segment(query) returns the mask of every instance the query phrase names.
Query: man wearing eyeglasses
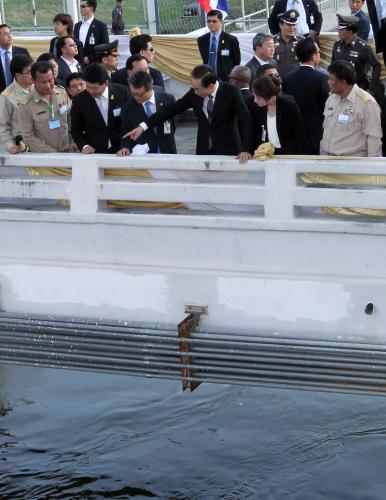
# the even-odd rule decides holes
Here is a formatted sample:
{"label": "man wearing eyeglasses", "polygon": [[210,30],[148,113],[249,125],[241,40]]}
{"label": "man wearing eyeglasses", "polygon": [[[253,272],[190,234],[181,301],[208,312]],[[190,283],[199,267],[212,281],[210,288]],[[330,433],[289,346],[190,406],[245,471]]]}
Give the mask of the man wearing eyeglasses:
{"label": "man wearing eyeglasses", "polygon": [[147,34],[140,34],[130,39],[129,46],[131,55],[138,54],[146,58],[149,65],[150,74],[153,80],[153,84],[163,88],[165,88],[163,79],[162,74],[159,70],[151,66],[153,62],[154,56],[154,49],[152,46],[152,37]]}
{"label": "man wearing eyeglasses", "polygon": [[102,21],[95,19],[94,14],[97,7],[97,0],[80,0],[80,9],[83,20],[75,24],[74,29],[74,37],[82,42],[84,47],[84,64],[86,65],[92,62],[97,62],[97,56],[94,49],[96,45],[105,44],[109,42],[109,38],[107,25]]}
{"label": "man wearing eyeglasses", "polygon": [[328,76],[316,69],[320,62],[320,54],[319,49],[313,38],[309,37],[299,41],[295,48],[296,55],[300,62],[300,67],[288,74],[284,79],[282,86],[283,92],[293,96],[302,114],[305,125],[306,133],[312,150],[312,154],[319,154],[320,144],[323,134],[324,106],[329,95]]}
{"label": "man wearing eyeglasses", "polygon": [[227,82],[233,67],[239,65],[241,60],[241,56],[238,39],[234,36],[222,31],[223,21],[223,16],[221,10],[212,10],[207,13],[207,24],[210,32],[198,38],[197,41],[203,63],[209,65],[216,73],[221,81]]}
{"label": "man wearing eyeglasses", "polygon": [[57,50],[60,55],[58,62],[59,71],[58,74],[58,79],[64,87],[67,77],[72,73],[78,73],[82,72],[82,66],[75,57],[78,53],[77,47],[75,39],[71,36],[65,36],[58,39],[57,44]]}

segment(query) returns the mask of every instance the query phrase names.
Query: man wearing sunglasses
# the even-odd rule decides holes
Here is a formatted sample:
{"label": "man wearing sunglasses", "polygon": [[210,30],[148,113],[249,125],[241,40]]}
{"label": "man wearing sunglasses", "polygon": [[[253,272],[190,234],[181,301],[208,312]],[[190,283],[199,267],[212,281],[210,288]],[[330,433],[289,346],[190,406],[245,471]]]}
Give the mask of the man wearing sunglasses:
{"label": "man wearing sunglasses", "polygon": [[97,5],[97,0],[80,0],[80,9],[83,20],[75,24],[74,31],[74,37],[82,42],[84,47],[84,64],[86,65],[92,62],[97,62],[97,56],[95,52],[95,46],[97,45],[109,43],[109,38],[107,25],[102,21],[95,19],[94,15]]}
{"label": "man wearing sunglasses", "polygon": [[241,58],[238,39],[234,36],[222,31],[223,21],[223,16],[221,11],[217,10],[212,10],[207,13],[207,24],[210,32],[198,38],[197,41],[203,63],[209,65],[218,76],[221,81],[227,82],[233,67],[240,64]]}

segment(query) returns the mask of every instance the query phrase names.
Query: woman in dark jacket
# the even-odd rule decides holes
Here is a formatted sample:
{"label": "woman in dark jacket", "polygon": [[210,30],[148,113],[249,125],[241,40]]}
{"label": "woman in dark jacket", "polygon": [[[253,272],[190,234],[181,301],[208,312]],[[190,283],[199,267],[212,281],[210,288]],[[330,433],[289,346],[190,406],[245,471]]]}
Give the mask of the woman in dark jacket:
{"label": "woman in dark jacket", "polygon": [[[59,13],[54,17],[53,21],[54,25],[54,29],[57,36],[51,39],[50,44],[49,52],[53,54],[58,58],[62,57],[57,50],[57,42],[60,37],[67,36],[73,36],[73,20],[71,16],[63,13]],[[76,58],[83,67],[84,61],[84,56],[83,45],[81,41],[75,39],[78,51]]]}
{"label": "woman in dark jacket", "polygon": [[303,154],[301,155],[310,154],[310,147],[306,137],[304,125],[301,113],[293,97],[280,92],[280,80],[274,76],[264,76],[257,79],[253,84],[254,102],[251,102],[249,108],[252,115],[254,127],[254,136],[256,140],[256,148],[262,143],[269,141],[275,148],[275,154],[290,155]]}

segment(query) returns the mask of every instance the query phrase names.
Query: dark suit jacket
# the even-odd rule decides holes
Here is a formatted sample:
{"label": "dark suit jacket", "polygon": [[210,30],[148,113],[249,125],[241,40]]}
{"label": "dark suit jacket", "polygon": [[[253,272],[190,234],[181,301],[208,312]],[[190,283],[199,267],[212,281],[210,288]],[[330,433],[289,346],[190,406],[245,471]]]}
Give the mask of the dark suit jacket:
{"label": "dark suit jacket", "polygon": [[[252,86],[253,82],[256,78],[256,74],[259,69],[261,66],[260,62],[255,58],[257,57],[252,57],[246,64],[246,66],[250,69],[251,73],[251,80],[250,87],[252,90]],[[272,59],[268,63],[271,64],[277,67],[277,63],[276,60]]]}
{"label": "dark suit jacket", "polygon": [[[121,139],[121,147],[125,147],[131,150],[137,144],[148,144],[150,149],[149,153],[157,153],[158,147],[161,153],[168,154],[176,154],[176,146],[174,137],[175,127],[173,119],[171,122],[171,134],[165,134],[163,123],[157,127],[157,133],[153,128],[146,130],[136,142],[129,139]],[[142,104],[139,104],[135,99],[131,98],[126,102],[122,108],[121,123],[122,121],[121,137],[147,119],[147,116]],[[174,96],[161,90],[160,91],[154,90],[157,111],[164,106],[167,106],[175,102]]]}
{"label": "dark suit jacket", "polygon": [[359,18],[359,22],[357,26],[357,36],[367,42],[368,40],[369,33],[370,29],[370,24],[368,16],[362,11],[360,10],[356,13],[352,15],[354,15]]}
{"label": "dark suit jacket", "polygon": [[[2,62],[0,57],[0,93],[6,88],[6,84],[3,66]],[[26,49],[22,47],[12,46],[12,59],[16,54],[21,54],[29,56],[30,55],[27,49]]]}
{"label": "dark suit jacket", "polygon": [[287,75],[282,83],[282,91],[294,97],[296,102],[300,109],[302,114],[306,130],[306,134],[311,145],[314,154],[318,154],[320,149],[320,143],[323,134],[324,106],[329,94],[328,80],[328,76],[307,66],[302,66]]}
{"label": "dark suit jacket", "polygon": [[[94,18],[92,22],[88,31],[84,46],[84,57],[88,57],[91,62],[98,62],[94,49],[96,45],[109,43],[109,38],[107,25],[103,22]],[[79,22],[74,25],[74,37],[79,40],[79,33],[82,21]],[[90,37],[92,34],[94,37],[95,43],[90,45]]]}
{"label": "dark suit jacket", "polygon": [[[302,0],[305,10],[307,22],[309,29],[316,31],[318,34],[321,30],[323,18],[321,13],[318,8],[317,3],[313,0]],[[287,11],[287,0],[276,0],[268,19],[268,23],[270,32],[274,35],[279,33],[279,24],[278,15]]]}
{"label": "dark suit jacket", "polygon": [[[241,57],[238,39],[234,36],[222,31],[220,35],[217,53],[217,73],[220,80],[226,82],[233,67],[240,64]],[[203,63],[208,65],[211,37],[211,33],[208,33],[196,39]],[[229,55],[222,55],[222,51],[229,51]]]}
{"label": "dark suit jacket", "polygon": [[[116,71],[112,74],[111,81],[114,83],[118,83],[127,86],[128,84],[127,69],[125,67]],[[151,76],[153,80],[153,87],[156,86],[165,89],[164,83],[161,72],[155,68],[149,66],[150,77]]]}
{"label": "dark suit jacket", "polygon": [[[277,98],[277,109],[276,122],[277,130],[281,146],[280,154],[310,154],[310,147],[306,135],[303,121],[300,110],[293,97],[285,94],[279,94]],[[248,106],[252,115],[255,144],[255,149],[263,142],[262,137],[262,130],[267,131],[267,107],[258,107],[251,98]]]}
{"label": "dark suit jacket", "polygon": [[[71,71],[67,63],[60,57],[58,61],[58,65],[59,69],[58,74],[58,78],[57,78],[62,86],[66,87],[66,80],[67,76],[71,74]],[[79,63],[77,64],[78,72],[82,72],[83,69],[81,64]]]}
{"label": "dark suit jacket", "polygon": [[[129,97],[127,88],[117,84],[109,83],[109,102],[108,125],[106,126],[95,99],[85,90],[73,98],[71,110],[71,134],[80,151],[85,145],[89,145],[95,148],[96,153],[116,153],[120,145],[120,137],[121,121],[120,114],[114,117],[114,110],[121,110],[123,105]],[[109,139],[111,143],[111,149],[107,148]]]}
{"label": "dark suit jacket", "polygon": [[[76,58],[79,62],[79,63],[83,65],[84,51],[82,42],[80,42],[80,40],[75,39],[75,42],[77,46],[78,52],[78,56],[77,54]],[[58,52],[56,48],[56,43],[59,37],[55,37],[51,39],[50,43],[49,52],[53,54],[59,59],[62,56]]]}
{"label": "dark suit jacket", "polygon": [[[209,136],[213,146],[211,153],[222,155],[236,155],[243,151],[252,152],[253,145],[251,116],[238,88],[227,83],[220,82],[214,104],[211,124],[208,120],[203,110],[204,99],[197,95],[192,88],[180,99],[159,111],[151,117],[145,120],[149,127],[159,124],[186,110],[193,108],[198,122],[196,154],[204,155],[209,153]],[[242,127],[239,132],[238,119]]]}
{"label": "dark suit jacket", "polygon": [[249,88],[242,88],[244,89],[240,89],[240,91],[244,101],[245,102],[247,103],[252,95],[252,93]]}

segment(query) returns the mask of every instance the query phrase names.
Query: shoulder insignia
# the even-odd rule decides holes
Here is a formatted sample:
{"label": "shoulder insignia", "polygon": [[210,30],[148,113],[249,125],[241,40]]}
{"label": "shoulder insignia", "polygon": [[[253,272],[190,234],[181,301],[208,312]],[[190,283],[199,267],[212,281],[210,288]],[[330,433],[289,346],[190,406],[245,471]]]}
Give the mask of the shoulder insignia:
{"label": "shoulder insignia", "polygon": [[2,96],[3,95],[7,97],[10,95],[11,95],[12,91],[12,87],[11,89],[9,86],[2,92]]}
{"label": "shoulder insignia", "polygon": [[362,100],[362,101],[366,103],[371,100],[371,96],[365,90],[364,92],[361,88],[361,92],[358,93]]}

